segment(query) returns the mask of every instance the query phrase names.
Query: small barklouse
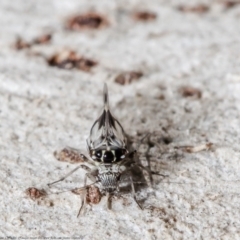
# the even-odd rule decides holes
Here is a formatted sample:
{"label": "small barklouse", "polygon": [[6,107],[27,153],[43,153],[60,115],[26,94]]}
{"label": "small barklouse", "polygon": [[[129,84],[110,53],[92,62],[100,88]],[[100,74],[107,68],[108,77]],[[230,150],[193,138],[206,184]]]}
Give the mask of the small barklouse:
{"label": "small barklouse", "polygon": [[31,188],[28,188],[25,192],[27,196],[28,196],[33,200],[35,200],[46,196],[48,194],[44,191],[46,190],[40,189],[38,189],[34,187],[29,187]]}
{"label": "small barklouse", "polygon": [[[48,184],[49,186],[56,183],[64,180],[74,172],[80,168],[84,169],[86,172],[84,180],[84,187],[77,189],[77,192],[83,192],[82,201],[78,216],[80,215],[85,204],[95,200],[88,200],[89,196],[99,197],[103,195],[107,195],[108,208],[111,209],[111,200],[112,196],[117,195],[120,191],[120,184],[126,181],[125,175],[130,183],[133,197],[135,201],[141,209],[143,209],[136,197],[135,186],[132,176],[132,169],[137,166],[148,174],[151,180],[151,171],[139,163],[136,158],[136,150],[132,151],[129,150],[127,142],[127,138],[123,128],[117,119],[112,114],[109,108],[109,100],[107,86],[108,85],[104,84],[103,99],[104,106],[101,114],[97,120],[94,123],[90,131],[90,135],[87,141],[88,152],[90,156],[89,158],[80,153],[80,155],[83,161],[81,164],[65,176],[55,182]],[[89,192],[89,188],[93,184],[99,192]],[[87,179],[90,179],[92,183],[87,186]]]}

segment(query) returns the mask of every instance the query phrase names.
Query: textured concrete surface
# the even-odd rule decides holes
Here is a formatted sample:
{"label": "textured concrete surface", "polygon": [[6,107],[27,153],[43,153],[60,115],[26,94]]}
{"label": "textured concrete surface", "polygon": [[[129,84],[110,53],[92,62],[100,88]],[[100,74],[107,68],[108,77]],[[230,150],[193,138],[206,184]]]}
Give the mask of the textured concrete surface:
{"label": "textured concrete surface", "polygon": [[[63,0],[16,1],[0,0],[0,186],[1,192],[0,237],[70,238],[87,239],[240,239],[240,201],[239,190],[240,168],[240,128],[239,124],[240,96],[240,4],[227,9],[223,1],[204,1],[210,8],[204,13],[177,10],[179,5],[189,6],[197,6],[200,1],[139,1],[85,1]],[[69,146],[81,149],[86,153],[85,141],[88,136],[91,125],[98,115],[102,105],[102,90],[104,81],[108,84],[112,109],[127,132],[137,142],[145,133],[152,133],[149,155],[151,166],[155,171],[169,176],[164,178],[154,175],[154,194],[146,187],[138,190],[138,198],[143,199],[144,211],[139,209],[129,193],[124,193],[122,198],[113,200],[113,211],[107,211],[104,197],[100,204],[90,207],[84,217],[76,218],[80,203],[80,197],[66,190],[83,186],[84,171],[80,170],[66,180],[49,189],[46,184],[56,180],[74,168],[74,164],[59,162],[53,156],[54,150]],[[66,70],[49,67],[44,58],[64,48],[70,48],[78,53],[95,60],[100,63],[89,72],[74,70]],[[63,21],[75,13],[84,13],[91,10],[102,13],[110,21],[107,27],[97,30],[74,32],[65,29]],[[45,33],[51,33],[54,39],[47,45],[37,45],[25,50],[17,51],[11,47],[19,35],[27,41]],[[120,72],[129,70],[143,71],[143,77],[129,85],[121,86],[113,81]],[[24,190],[32,186],[45,189],[49,195],[42,201],[33,201],[25,195]],[[131,13],[138,10],[146,10],[156,12],[157,19],[147,22],[140,22],[133,19]],[[178,146],[196,146],[211,142],[213,148],[200,152],[188,153]],[[182,91],[182,87],[192,87],[201,91],[200,95],[187,97]],[[146,141],[139,150],[141,161],[145,164]],[[60,195],[50,193],[66,191]]]}

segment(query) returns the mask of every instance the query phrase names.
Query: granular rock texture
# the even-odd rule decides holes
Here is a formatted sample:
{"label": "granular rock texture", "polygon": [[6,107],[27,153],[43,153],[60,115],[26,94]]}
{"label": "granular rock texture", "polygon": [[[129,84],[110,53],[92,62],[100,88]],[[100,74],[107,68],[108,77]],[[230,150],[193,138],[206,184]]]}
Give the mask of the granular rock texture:
{"label": "granular rock texture", "polygon": [[[225,1],[177,1],[151,0],[113,1],[41,0],[36,1],[26,0],[11,1],[1,0],[0,5],[0,179],[1,194],[0,237],[45,238],[43,237],[92,239],[240,239],[240,194],[239,190],[240,168],[240,124],[239,120],[240,106],[240,27],[240,4],[229,4]],[[112,198],[112,211],[107,210],[106,199],[103,195],[100,203],[87,207],[86,215],[77,218],[81,200],[79,196],[70,191],[83,186],[85,170],[80,169],[65,180],[48,188],[47,184],[57,180],[72,170],[76,165],[56,160],[52,153],[67,146],[81,150],[86,155],[86,139],[93,123],[96,119],[102,106],[102,92],[104,81],[108,84],[111,108],[136,147],[145,134],[150,133],[149,139],[144,139],[138,150],[140,160],[145,167],[149,161],[152,171],[158,174],[153,176],[153,190],[143,184],[137,184],[137,197],[145,209],[140,210],[127,189],[121,192],[121,196]],[[47,61],[55,54],[64,51],[72,51],[77,55],[98,63],[88,71],[75,68],[57,68],[49,66]],[[100,27],[78,27],[77,31],[66,27],[67,22],[75,16],[90,16],[102,16],[108,23]],[[45,190],[47,194],[39,205],[27,197],[24,191],[30,187]],[[140,72],[143,76],[123,84],[115,82],[116,78],[125,72]],[[32,44],[34,38],[50,35],[52,40],[39,44]],[[136,18],[136,13],[148,13],[147,17]],[[13,46],[21,38],[20,47]],[[94,23],[84,22],[85,26]]]}

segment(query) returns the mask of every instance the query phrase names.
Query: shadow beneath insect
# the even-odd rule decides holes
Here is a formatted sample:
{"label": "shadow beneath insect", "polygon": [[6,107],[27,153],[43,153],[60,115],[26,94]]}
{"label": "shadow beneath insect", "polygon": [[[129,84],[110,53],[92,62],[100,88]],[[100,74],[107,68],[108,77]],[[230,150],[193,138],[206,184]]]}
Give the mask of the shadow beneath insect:
{"label": "shadow beneath insect", "polygon": [[[129,194],[133,195],[128,197],[130,198],[136,202],[139,206],[139,207],[143,209],[144,207],[143,208],[144,203],[147,198],[147,197],[141,198],[143,197],[139,197],[139,193],[143,190],[147,188],[148,186],[147,182],[140,168],[136,166],[131,171],[124,174],[123,174],[120,185],[120,191],[119,193],[115,195],[115,197],[125,199],[125,195],[128,194]],[[134,186],[134,192],[131,185],[132,183]],[[129,176],[131,176],[131,179],[133,180],[130,180]]]}
{"label": "shadow beneath insect", "polygon": [[[146,133],[139,134],[141,137],[137,144],[137,147],[134,148],[133,146],[135,142],[131,136],[127,135],[129,145],[128,148],[132,150],[135,149],[137,153],[140,145],[144,145],[145,149],[138,158],[134,167],[131,171],[127,173],[125,177],[126,179],[125,181],[129,185],[121,189],[121,193],[127,193],[131,192],[131,182],[127,178],[130,173],[135,186],[135,190],[137,198],[138,203],[143,206],[146,201],[150,196],[155,194],[153,187],[164,179],[169,176],[153,170],[151,166],[151,159],[152,155],[150,152],[151,148],[161,145],[164,145],[165,147],[170,144],[173,140],[169,135],[158,137],[158,143],[151,139],[152,136],[157,134],[148,133],[144,132]],[[175,158],[175,152],[173,156],[171,152],[171,157]],[[157,178],[153,179],[153,175],[157,175]],[[171,171],[170,169],[164,169]],[[142,157],[140,161],[140,156]],[[142,162],[144,165],[143,167]],[[156,168],[153,169],[156,170]]]}
{"label": "shadow beneath insect", "polygon": [[[143,209],[143,205],[146,200],[149,196],[149,194],[153,194],[153,190],[152,192],[144,195],[148,195],[146,196],[141,196],[140,201],[138,196],[140,192],[145,189],[145,190],[150,188],[152,191],[153,181],[152,174],[150,166],[150,162],[148,156],[149,149],[151,148],[151,145],[149,145],[149,134],[145,134],[140,140],[135,148],[133,146],[134,140],[130,137],[132,136],[127,135],[128,143],[128,149],[134,154],[130,154],[130,155],[135,163],[131,168],[130,166],[130,170],[123,174],[121,179],[120,192],[119,196],[120,195],[128,193],[132,193],[132,195],[134,199],[139,206],[139,207]],[[141,163],[141,162],[138,155],[137,157],[137,152],[140,146],[145,140],[147,140],[148,148],[145,154],[144,154],[146,159],[147,167],[145,163],[144,166]]]}

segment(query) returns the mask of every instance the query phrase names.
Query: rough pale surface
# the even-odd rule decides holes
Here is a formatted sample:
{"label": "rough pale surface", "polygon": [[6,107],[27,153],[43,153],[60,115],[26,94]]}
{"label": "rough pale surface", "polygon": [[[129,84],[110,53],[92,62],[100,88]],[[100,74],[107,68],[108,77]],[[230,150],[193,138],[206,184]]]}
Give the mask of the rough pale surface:
{"label": "rough pale surface", "polygon": [[[240,168],[240,128],[239,124],[240,98],[240,4],[228,9],[224,7],[224,1],[204,1],[210,8],[206,13],[182,12],[177,9],[178,5],[198,5],[197,1],[132,0],[134,1],[20,0],[16,1],[0,0],[0,7],[0,182],[1,192],[0,237],[13,237],[102,239],[240,239],[240,201],[239,190]],[[154,176],[154,194],[146,187],[138,189],[137,196],[141,200],[145,208],[142,212],[133,200],[130,193],[124,193],[122,198],[114,199],[112,212],[106,209],[106,198],[102,199],[101,203],[88,209],[84,217],[76,218],[80,205],[80,197],[67,190],[83,186],[84,170],[79,170],[63,182],[56,184],[49,190],[47,183],[57,180],[73,169],[76,165],[58,161],[53,157],[53,152],[66,146],[77,148],[86,153],[85,141],[88,136],[91,125],[98,115],[102,105],[102,90],[104,81],[108,84],[112,109],[127,132],[137,142],[145,133],[152,132],[149,156],[152,169],[167,177]],[[50,67],[43,59],[64,48],[69,48],[85,56],[96,60],[99,64],[89,72],[74,70],[66,70]],[[107,27],[94,31],[72,32],[64,28],[64,21],[74,13],[83,13],[89,10],[99,12],[106,16],[110,23]],[[46,32],[54,35],[51,44],[35,46],[28,50],[16,51],[11,47],[18,35],[28,41]],[[114,82],[114,78],[123,71],[129,70],[143,71],[143,77],[129,85],[122,86]],[[137,10],[148,10],[157,13],[157,19],[147,22],[135,21],[130,14]],[[43,200],[33,201],[23,192],[30,187],[45,189],[49,195]],[[187,153],[178,146],[197,146],[210,142],[214,144],[212,148],[201,152]],[[185,97],[181,91],[181,87],[192,87],[201,90],[202,96]],[[146,140],[139,149],[141,161],[146,164],[144,154],[148,148]],[[53,192],[65,192],[58,195]]]}

